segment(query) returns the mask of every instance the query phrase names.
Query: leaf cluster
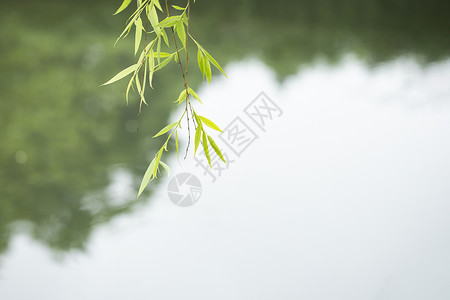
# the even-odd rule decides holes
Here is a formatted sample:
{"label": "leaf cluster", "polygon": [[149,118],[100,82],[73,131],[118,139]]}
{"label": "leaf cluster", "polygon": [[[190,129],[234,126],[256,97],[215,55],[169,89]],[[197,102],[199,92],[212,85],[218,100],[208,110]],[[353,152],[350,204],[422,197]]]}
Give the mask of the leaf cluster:
{"label": "leaf cluster", "polygon": [[[186,117],[189,135],[191,121],[195,127],[194,156],[201,142],[210,167],[211,163],[208,145],[210,145],[220,158],[226,162],[219,148],[211,136],[206,133],[205,126],[221,132],[219,127],[206,117],[197,115],[190,100],[190,96],[202,103],[198,95],[188,84],[187,75],[189,40],[193,41],[197,48],[197,62],[203,78],[210,84],[212,76],[211,65],[218,69],[222,74],[226,75],[222,68],[209,52],[195,40],[189,32],[189,22],[190,0],[187,0],[185,8],[177,5],[171,5],[179,13],[171,16],[168,10],[168,4],[165,0],[165,11],[158,0],[137,0],[137,8],[130,16],[124,29],[118,38],[116,43],[122,38],[126,38],[133,29],[135,33],[134,53],[136,56],[144,41],[144,45],[136,63],[122,70],[103,85],[109,85],[131,75],[126,91],[126,102],[129,102],[129,93],[132,88],[139,94],[139,114],[141,110],[142,103],[148,105],[145,96],[145,89],[147,85],[153,88],[153,80],[155,73],[159,71],[172,62],[179,65],[184,81],[184,87],[174,102],[178,105],[185,104],[185,109],[179,120],[168,125],[161,129],[154,137],[158,137],[169,133],[163,145],[155,155],[148,167],[142,180],[138,195],[139,196],[150,182],[158,176],[160,165],[170,174],[170,167],[161,160],[164,151],[168,151],[168,143],[171,137],[175,136],[176,151],[179,157],[178,136],[178,129],[181,129],[181,121]],[[131,4],[131,0],[125,0],[114,14],[118,14],[123,11]],[[184,51],[186,68],[184,71],[180,55]],[[173,36],[173,43],[169,42],[168,34]],[[152,36],[147,43],[147,35]],[[186,154],[189,146],[188,142]]]}

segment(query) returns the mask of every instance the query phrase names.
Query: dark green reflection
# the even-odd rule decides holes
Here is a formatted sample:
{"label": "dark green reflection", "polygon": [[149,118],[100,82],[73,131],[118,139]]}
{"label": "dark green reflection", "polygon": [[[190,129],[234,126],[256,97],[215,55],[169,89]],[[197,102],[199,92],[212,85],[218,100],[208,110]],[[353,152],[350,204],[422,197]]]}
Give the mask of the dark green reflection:
{"label": "dark green reflection", "polygon": [[217,57],[233,60],[249,56],[256,56],[274,69],[280,78],[298,71],[299,66],[305,65],[320,57],[331,63],[339,61],[343,54],[352,53],[368,63],[373,64],[396,58],[400,55],[411,55],[421,62],[426,63],[443,59],[450,55],[450,37],[448,33],[450,26],[450,1],[440,0],[291,0],[268,1],[263,0],[198,1],[197,9],[193,11],[193,30],[203,37],[212,47]]}
{"label": "dark green reflection", "polygon": [[[124,169],[133,177],[136,190],[151,155],[161,143],[150,138],[167,120],[178,92],[170,82],[182,83],[176,66],[158,75],[155,80],[156,91],[148,95],[150,106],[141,117],[139,135],[135,134],[137,106],[136,99],[127,107],[123,101],[126,82],[102,88],[97,86],[134,61],[132,54],[132,39],[123,41],[115,48],[111,47],[126,19],[126,14],[114,17],[110,15],[122,1],[46,1],[1,1],[0,22],[0,253],[6,250],[14,229],[11,225],[17,221],[26,221],[30,224],[29,231],[34,238],[57,250],[83,249],[94,227],[130,210],[139,203],[132,194],[117,203],[104,191],[111,183],[111,171],[118,168]],[[254,0],[240,1],[198,0],[192,14],[192,32],[222,64],[249,56],[259,57],[275,70],[280,78],[297,71],[299,67],[321,57],[332,63],[338,61],[346,53],[353,53],[369,63],[382,62],[404,54],[411,55],[425,63],[447,58],[450,51],[450,39],[448,34],[450,6],[447,1],[359,0],[258,1]],[[191,76],[192,86],[199,85],[198,77]]]}
{"label": "dark green reflection", "polygon": [[83,249],[91,232],[95,226],[129,210],[138,203],[135,192],[117,203],[108,197],[104,189],[111,184],[111,171],[115,169],[126,169],[133,177],[135,191],[148,162],[148,158],[160,142],[150,139],[156,129],[167,121],[172,106],[169,82],[178,79],[174,72],[166,72],[169,76],[173,73],[174,78],[168,77],[155,82],[159,92],[150,96],[152,109],[145,110],[140,121],[139,135],[136,135],[137,113],[136,103],[126,106],[124,99],[124,83],[99,89],[99,85],[135,59],[128,53],[132,45],[129,41],[116,48],[112,47],[116,35],[121,26],[109,13],[113,8],[107,5],[84,5],[74,2],[59,2],[47,2],[11,3],[9,9],[0,13],[1,62],[0,101],[0,200],[0,252],[5,251],[12,234],[12,224],[16,221],[27,221],[33,225],[29,229],[31,236],[57,250]]}

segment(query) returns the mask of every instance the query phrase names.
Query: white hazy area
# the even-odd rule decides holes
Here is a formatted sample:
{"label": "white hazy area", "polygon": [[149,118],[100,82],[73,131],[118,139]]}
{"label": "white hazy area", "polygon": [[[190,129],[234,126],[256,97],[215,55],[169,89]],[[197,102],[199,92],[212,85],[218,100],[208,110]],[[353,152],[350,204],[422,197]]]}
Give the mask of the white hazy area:
{"label": "white hazy area", "polygon": [[[69,253],[61,260],[56,260],[46,248],[24,235],[15,236],[8,252],[0,259],[0,299],[5,300],[100,300],[197,299],[211,300],[285,299],[350,300],[449,300],[450,294],[450,60],[423,66],[407,56],[370,68],[354,57],[348,57],[333,67],[319,61],[280,81],[270,69],[258,60],[252,59],[228,65],[226,70],[229,79],[216,75],[210,85],[204,84],[197,90],[204,104],[196,106],[199,114],[206,116],[223,128],[238,116],[253,126],[242,110],[262,91],[283,110],[283,114],[267,123],[266,132],[254,128],[259,137],[212,183],[190,157],[178,164],[175,155],[168,162],[172,167],[172,176],[181,172],[195,173],[203,185],[201,198],[195,205],[185,208],[176,207],[167,197],[168,177],[162,178],[150,203],[95,230],[85,253]],[[121,195],[121,191],[130,191],[131,182],[124,173],[115,174],[114,194]],[[219,145],[221,140],[210,130]]]}

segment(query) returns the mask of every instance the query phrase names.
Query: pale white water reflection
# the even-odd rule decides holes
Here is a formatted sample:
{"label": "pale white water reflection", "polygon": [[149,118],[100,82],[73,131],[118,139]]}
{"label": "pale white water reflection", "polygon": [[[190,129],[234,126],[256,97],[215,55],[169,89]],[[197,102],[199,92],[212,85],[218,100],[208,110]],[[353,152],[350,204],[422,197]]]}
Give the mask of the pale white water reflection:
{"label": "pale white water reflection", "polygon": [[167,199],[165,178],[150,207],[142,207],[133,214],[120,217],[110,226],[98,229],[94,234],[87,253],[69,255],[61,262],[55,262],[47,251],[25,237],[17,237],[3,260],[0,276],[0,300],[45,299],[293,299],[450,299],[450,157],[450,60],[424,67],[405,57],[370,69],[352,57],[333,67],[318,63],[279,83],[272,72],[259,62],[252,60],[227,66],[228,80],[216,78],[210,86],[204,86],[199,93],[205,104],[198,110],[224,127],[263,89],[283,110],[284,115],[270,123],[266,130],[214,184],[189,159],[178,168],[175,157],[171,162],[173,173],[184,171],[196,173],[204,186],[202,197],[192,208],[178,208]]}

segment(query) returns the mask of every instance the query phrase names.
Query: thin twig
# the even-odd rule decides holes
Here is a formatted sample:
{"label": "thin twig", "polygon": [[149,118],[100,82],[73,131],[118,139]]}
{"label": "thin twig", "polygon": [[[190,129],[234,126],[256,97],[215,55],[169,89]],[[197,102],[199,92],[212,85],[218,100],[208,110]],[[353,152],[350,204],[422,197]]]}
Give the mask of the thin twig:
{"label": "thin twig", "polygon": [[[186,92],[186,104],[185,109],[187,121],[188,131],[188,142],[184,159],[187,157],[188,149],[189,151],[190,139],[190,125],[188,105],[191,106],[189,99],[189,94],[187,78],[188,64],[187,66],[188,60],[188,51],[187,44],[188,40],[189,32],[187,32],[186,39],[186,75],[182,66],[180,54],[176,39],[175,33],[173,27],[171,27],[172,34],[174,41],[176,52],[177,52],[178,62],[183,79]],[[187,20],[187,24],[188,22],[187,28],[189,28],[189,18],[190,4],[190,0],[188,0],[187,5],[188,13]],[[167,12],[167,16],[170,17],[170,13],[169,13],[167,0],[165,0],[165,3]]]}

